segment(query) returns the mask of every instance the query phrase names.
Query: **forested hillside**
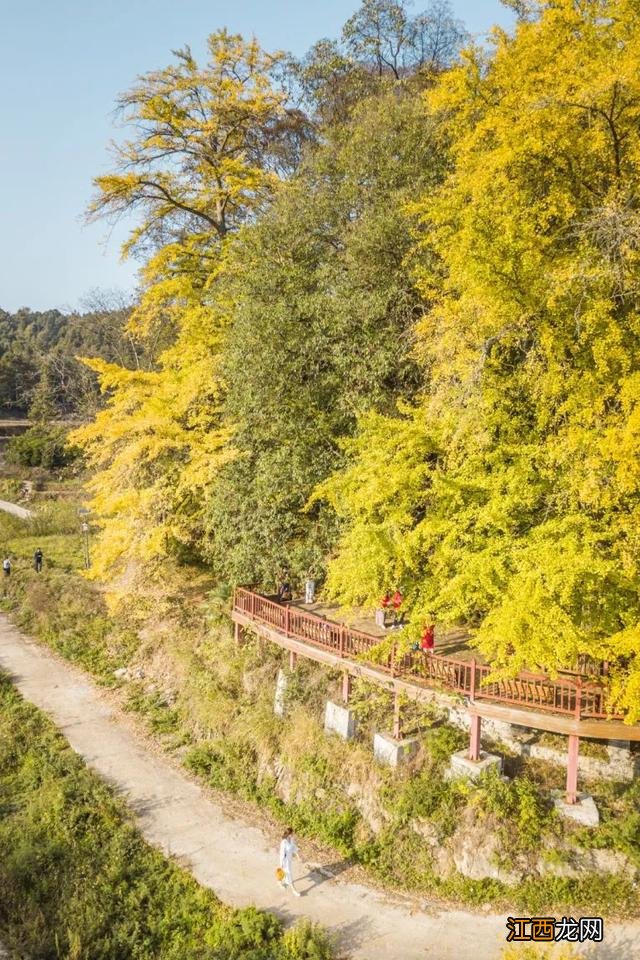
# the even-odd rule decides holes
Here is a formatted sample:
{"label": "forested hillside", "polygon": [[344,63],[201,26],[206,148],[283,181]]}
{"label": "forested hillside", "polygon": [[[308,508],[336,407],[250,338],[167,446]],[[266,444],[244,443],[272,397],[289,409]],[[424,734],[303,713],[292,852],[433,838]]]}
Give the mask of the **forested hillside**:
{"label": "forested hillside", "polygon": [[128,589],[171,577],[181,563],[208,564],[222,583],[253,582],[269,588],[284,565],[299,579],[312,572],[342,604],[372,603],[388,587],[402,584],[411,618],[408,638],[426,622],[471,624],[481,649],[499,671],[567,666],[583,653],[609,662],[618,704],[637,720],[640,686],[639,450],[640,334],[638,277],[640,157],[640,22],[636,0],[537,0],[510,4],[519,15],[513,35],[495,29],[489,48],[470,43],[446,3],[435,2],[415,15],[391,0],[366,0],[335,42],[322,41],[299,63],[220,30],[210,36],[205,64],[183,49],[168,68],[143,75],[118,104],[131,138],[120,146],[113,172],[97,178],[90,218],[136,213],[139,222],[124,250],[142,258],[142,292],[127,328],[138,341],[164,344],[147,370],[108,356],[90,362],[108,398],[105,410],[73,435],[92,467],[93,506],[103,525],[92,573]]}
{"label": "forested hillside", "polygon": [[135,367],[147,362],[148,348],[138,345],[125,329],[130,307],[120,299],[95,295],[93,303],[80,313],[65,314],[57,310],[39,312],[22,309],[13,314],[0,309],[0,408],[7,413],[49,418],[84,418],[94,413],[99,401],[99,391],[96,378],[78,358],[86,356],[98,356],[126,367]]}

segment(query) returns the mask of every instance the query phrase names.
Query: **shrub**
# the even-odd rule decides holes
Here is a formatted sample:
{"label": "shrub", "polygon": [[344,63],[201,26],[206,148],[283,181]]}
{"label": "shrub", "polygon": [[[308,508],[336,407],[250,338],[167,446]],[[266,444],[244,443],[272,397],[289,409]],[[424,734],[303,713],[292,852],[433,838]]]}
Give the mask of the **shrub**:
{"label": "shrub", "polygon": [[67,466],[77,460],[80,455],[79,448],[67,445],[66,432],[62,427],[38,425],[32,427],[23,434],[9,439],[6,449],[6,459],[10,463],[28,467],[42,467],[46,469],[53,469]]}

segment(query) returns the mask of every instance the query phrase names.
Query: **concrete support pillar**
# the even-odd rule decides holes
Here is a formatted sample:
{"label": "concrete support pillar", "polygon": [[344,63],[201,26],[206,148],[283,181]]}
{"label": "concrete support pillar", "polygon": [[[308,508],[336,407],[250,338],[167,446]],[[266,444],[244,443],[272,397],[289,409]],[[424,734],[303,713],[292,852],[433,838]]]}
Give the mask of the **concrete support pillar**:
{"label": "concrete support pillar", "polygon": [[356,733],[356,720],[354,712],[346,707],[328,701],[326,704],[324,725],[325,731],[337,734],[346,740],[352,739]]}
{"label": "concrete support pillar", "polygon": [[345,704],[348,704],[350,696],[351,688],[351,677],[349,673],[345,672],[342,679],[342,699]]}
{"label": "concrete support pillar", "polygon": [[394,695],[393,729],[393,736],[396,740],[400,739],[401,722],[400,699],[399,693],[396,691]]}
{"label": "concrete support pillar", "polygon": [[392,767],[396,767],[410,759],[417,752],[419,744],[417,739],[398,740],[385,733],[375,733],[373,745],[375,759],[379,762],[388,765]]}
{"label": "concrete support pillar", "polygon": [[568,739],[567,773],[566,788],[566,802],[569,804],[575,804],[577,799],[578,764],[579,746],[579,737],[576,735],[570,735]]}
{"label": "concrete support pillar", "polygon": [[280,717],[284,717],[286,712],[287,674],[283,669],[280,669],[278,673],[274,701],[274,714]]}
{"label": "concrete support pillar", "polygon": [[473,761],[478,761],[480,757],[481,731],[481,716],[472,714],[470,717],[470,734],[469,759]]}
{"label": "concrete support pillar", "polygon": [[295,671],[297,663],[297,654],[293,651],[289,651],[289,668],[291,672]]}
{"label": "concrete support pillar", "polygon": [[240,646],[240,625],[238,622],[234,622],[234,641],[236,646]]}

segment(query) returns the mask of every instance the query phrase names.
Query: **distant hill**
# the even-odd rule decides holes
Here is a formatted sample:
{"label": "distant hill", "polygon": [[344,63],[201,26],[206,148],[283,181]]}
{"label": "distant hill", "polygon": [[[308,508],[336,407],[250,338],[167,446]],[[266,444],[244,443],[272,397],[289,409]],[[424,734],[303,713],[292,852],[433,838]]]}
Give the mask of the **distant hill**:
{"label": "distant hill", "polygon": [[107,305],[82,313],[65,314],[58,310],[34,311],[24,308],[12,314],[0,308],[0,416],[25,416],[28,412],[52,417],[83,418],[95,410],[99,397],[95,376],[75,358],[82,356],[97,356],[133,369],[142,363],[141,351],[124,329],[131,310],[125,305]]}

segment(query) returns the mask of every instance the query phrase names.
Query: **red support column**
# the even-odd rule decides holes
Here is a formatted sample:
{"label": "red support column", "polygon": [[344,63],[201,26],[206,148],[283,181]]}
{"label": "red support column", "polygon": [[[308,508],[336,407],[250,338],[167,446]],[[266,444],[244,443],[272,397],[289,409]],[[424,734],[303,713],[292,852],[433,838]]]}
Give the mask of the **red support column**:
{"label": "red support column", "polygon": [[566,792],[566,802],[569,804],[575,804],[577,800],[578,766],[579,744],[579,737],[576,735],[570,735],[568,739],[568,756],[567,769]]}
{"label": "red support column", "polygon": [[297,661],[297,654],[293,651],[289,651],[289,668],[291,672],[294,672],[296,667]]}
{"label": "red support column", "polygon": [[470,685],[469,698],[472,703],[475,699],[476,675],[476,659],[472,658],[471,662],[470,681]]}
{"label": "red support column", "polygon": [[348,705],[351,689],[351,675],[346,671],[343,675],[342,684],[342,698],[344,703]]}
{"label": "red support column", "polygon": [[394,695],[394,703],[393,726],[393,736],[395,739],[399,739],[401,730],[400,719],[400,697],[398,692],[396,691]]}
{"label": "red support column", "polygon": [[481,737],[481,717],[478,715],[472,714],[470,718],[471,720],[470,735],[469,758],[473,761],[477,761],[480,759]]}

